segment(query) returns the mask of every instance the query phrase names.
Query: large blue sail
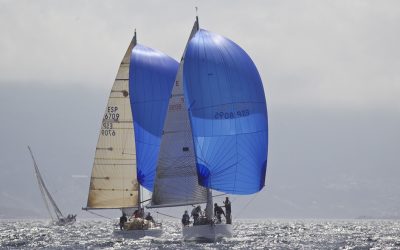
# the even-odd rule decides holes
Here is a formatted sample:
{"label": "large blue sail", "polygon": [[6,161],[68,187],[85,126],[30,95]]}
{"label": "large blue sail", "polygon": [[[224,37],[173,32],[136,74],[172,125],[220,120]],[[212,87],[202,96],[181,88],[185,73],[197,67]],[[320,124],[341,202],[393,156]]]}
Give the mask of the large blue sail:
{"label": "large blue sail", "polygon": [[256,67],[251,59],[243,49],[229,39],[205,30],[199,30],[189,43],[184,59],[184,81],[186,101],[190,116],[194,143],[196,152],[196,159],[199,182],[202,186],[231,194],[250,194],[260,191],[265,184],[265,178],[267,162],[268,140],[268,127],[266,103],[262,82]]}
{"label": "large blue sail", "polygon": [[134,123],[137,164],[137,179],[141,185],[152,192],[155,177],[157,160],[160,146],[161,136],[169,99],[178,68],[178,62],[163,53],[139,44],[132,50],[129,73],[129,80],[130,98]]}

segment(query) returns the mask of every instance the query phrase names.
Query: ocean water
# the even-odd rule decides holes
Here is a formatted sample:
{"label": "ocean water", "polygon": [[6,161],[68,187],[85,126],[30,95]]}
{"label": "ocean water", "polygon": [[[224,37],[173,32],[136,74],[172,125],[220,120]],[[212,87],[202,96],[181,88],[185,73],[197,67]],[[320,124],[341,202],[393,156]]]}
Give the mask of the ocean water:
{"label": "ocean water", "polygon": [[234,237],[213,243],[185,242],[181,241],[181,227],[179,221],[163,221],[164,232],[162,238],[143,238],[138,240],[124,239],[119,239],[113,236],[112,232],[116,221],[106,220],[78,220],[75,224],[62,227],[53,225],[48,221],[40,220],[0,220],[0,249],[140,249],[400,249],[400,220],[238,220],[234,221]]}

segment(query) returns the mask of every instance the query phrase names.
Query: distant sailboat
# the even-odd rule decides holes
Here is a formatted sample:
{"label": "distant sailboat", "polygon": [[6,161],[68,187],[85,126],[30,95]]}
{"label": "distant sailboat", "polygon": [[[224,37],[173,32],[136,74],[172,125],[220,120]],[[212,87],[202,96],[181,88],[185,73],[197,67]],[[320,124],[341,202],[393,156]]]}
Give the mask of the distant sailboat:
{"label": "distant sailboat", "polygon": [[[87,206],[84,210],[97,209],[121,209],[123,214],[131,215],[133,210],[143,211],[143,200],[141,186],[152,191],[160,140],[168,99],[176,73],[178,64],[175,60],[160,52],[136,43],[136,32],[123,58],[111,91],[103,119],[96,149],[89,190]],[[139,218],[134,218],[123,225],[123,230],[115,230],[114,233],[120,236],[136,238],[143,236],[159,236],[162,232],[161,227],[150,221],[144,220],[143,212]]]}
{"label": "distant sailboat", "polygon": [[47,188],[41,175],[35,159],[32,152],[31,148],[28,146],[29,151],[32,158],[36,177],[38,182],[39,188],[47,210],[55,224],[63,226],[63,225],[72,224],[76,221],[76,215],[69,215],[66,217],[64,216],[58,207]]}
{"label": "distant sailboat", "polygon": [[260,191],[264,186],[267,162],[268,138],[268,128],[266,104],[262,82],[256,67],[246,52],[233,42],[221,36],[199,28],[197,17],[181,61],[170,101],[161,144],[157,173],[152,201],[152,206],[172,206],[203,203],[207,203],[205,216],[192,226],[184,226],[182,230],[184,240],[215,240],[219,238],[232,236],[232,225],[219,223],[214,217],[213,212],[212,189],[229,194],[251,194]]}

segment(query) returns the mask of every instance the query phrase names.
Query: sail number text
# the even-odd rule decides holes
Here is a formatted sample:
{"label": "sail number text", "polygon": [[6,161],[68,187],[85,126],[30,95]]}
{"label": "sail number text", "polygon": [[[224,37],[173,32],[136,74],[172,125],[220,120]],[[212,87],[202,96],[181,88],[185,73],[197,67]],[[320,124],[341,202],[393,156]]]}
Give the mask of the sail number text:
{"label": "sail number text", "polygon": [[113,128],[113,124],[114,122],[118,122],[120,115],[118,112],[118,107],[116,106],[109,106],[108,108],[107,106],[106,112],[103,118],[102,126],[101,131],[101,135],[106,136],[114,136],[116,135],[116,131]]}
{"label": "sail number text", "polygon": [[214,117],[214,119],[234,119],[248,116],[250,115],[250,111],[247,109],[243,110],[241,110],[234,112],[215,112]]}

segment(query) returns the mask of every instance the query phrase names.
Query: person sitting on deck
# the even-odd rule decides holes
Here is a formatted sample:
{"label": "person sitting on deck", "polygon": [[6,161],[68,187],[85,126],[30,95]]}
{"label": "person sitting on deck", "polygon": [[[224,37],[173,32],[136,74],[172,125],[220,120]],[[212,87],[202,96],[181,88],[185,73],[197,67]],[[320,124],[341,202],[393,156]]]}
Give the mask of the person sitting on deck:
{"label": "person sitting on deck", "polygon": [[132,215],[133,218],[139,218],[140,217],[139,214],[139,210],[135,210],[133,214]]}
{"label": "person sitting on deck", "polygon": [[139,213],[139,217],[141,218],[145,218],[145,215],[144,208],[140,208]]}
{"label": "person sitting on deck", "polygon": [[201,214],[201,206],[199,205],[193,209],[191,213],[191,217],[192,216],[194,220],[193,224],[196,225],[198,222],[199,218]]}
{"label": "person sitting on deck", "polygon": [[123,214],[120,218],[120,220],[119,225],[121,230],[123,230],[124,223],[127,222],[127,218],[124,212]]}
{"label": "person sitting on deck", "polygon": [[182,217],[182,221],[181,219],[183,225],[186,226],[188,226],[190,223],[190,218],[188,214],[188,212],[186,209]]}
{"label": "person sitting on deck", "polygon": [[154,223],[156,222],[154,220],[150,213],[149,211],[147,215],[145,218],[147,220]]}
{"label": "person sitting on deck", "polygon": [[221,224],[221,214],[223,214],[225,218],[226,218],[226,217],[225,213],[221,207],[216,204],[218,203],[215,203],[214,206],[214,216],[216,216],[219,224],[220,222]]}

